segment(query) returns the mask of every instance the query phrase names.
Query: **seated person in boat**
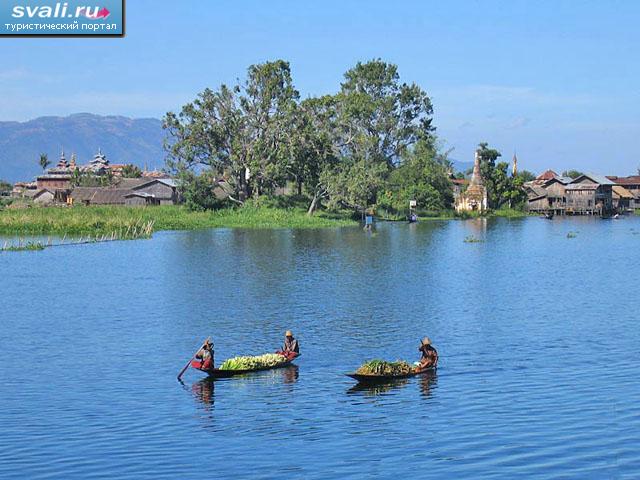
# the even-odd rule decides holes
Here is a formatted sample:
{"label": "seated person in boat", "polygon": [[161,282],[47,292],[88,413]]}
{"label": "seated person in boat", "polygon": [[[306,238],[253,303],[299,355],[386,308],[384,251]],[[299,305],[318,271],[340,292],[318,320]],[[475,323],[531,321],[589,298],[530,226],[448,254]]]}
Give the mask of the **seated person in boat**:
{"label": "seated person in boat", "polygon": [[196,359],[200,360],[201,364],[200,368],[205,370],[209,370],[214,368],[214,355],[213,342],[207,340],[200,350],[196,353]]}
{"label": "seated person in boat", "polygon": [[281,353],[288,357],[296,357],[299,353],[299,344],[297,339],[295,339],[291,331],[287,330],[285,334],[285,339],[284,344],[282,348],[282,352]]}
{"label": "seated person in boat", "polygon": [[421,342],[419,349],[422,355],[420,360],[418,363],[418,368],[421,369],[436,367],[438,362],[438,354],[435,348],[431,345],[431,341],[428,337],[424,337]]}

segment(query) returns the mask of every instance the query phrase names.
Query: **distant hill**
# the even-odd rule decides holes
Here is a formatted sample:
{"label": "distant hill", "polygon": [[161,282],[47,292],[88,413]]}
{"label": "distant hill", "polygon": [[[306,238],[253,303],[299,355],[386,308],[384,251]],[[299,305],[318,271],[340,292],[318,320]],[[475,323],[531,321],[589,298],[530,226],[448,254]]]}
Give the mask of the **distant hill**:
{"label": "distant hill", "polygon": [[474,167],[474,162],[465,162],[451,159],[455,171],[464,173]]}
{"label": "distant hill", "polygon": [[160,168],[164,165],[165,153],[163,149],[164,132],[160,120],[151,118],[135,119],[119,116],[104,116],[82,113],[64,117],[42,117],[25,122],[0,122],[0,179],[11,181],[30,180],[41,172],[38,162],[41,153],[47,153],[53,166],[58,160],[63,147],[68,160],[75,151],[78,164],[86,164],[95,154],[99,147],[111,163],[132,163],[142,168],[146,165],[149,169]]}

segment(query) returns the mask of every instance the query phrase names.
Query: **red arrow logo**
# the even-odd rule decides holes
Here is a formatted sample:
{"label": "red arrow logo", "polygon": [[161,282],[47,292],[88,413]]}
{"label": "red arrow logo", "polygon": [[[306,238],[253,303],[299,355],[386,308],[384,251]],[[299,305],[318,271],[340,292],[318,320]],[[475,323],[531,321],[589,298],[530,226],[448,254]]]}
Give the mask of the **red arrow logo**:
{"label": "red arrow logo", "polygon": [[98,13],[96,17],[97,18],[105,18],[105,19],[110,15],[110,11],[105,7],[103,7]]}

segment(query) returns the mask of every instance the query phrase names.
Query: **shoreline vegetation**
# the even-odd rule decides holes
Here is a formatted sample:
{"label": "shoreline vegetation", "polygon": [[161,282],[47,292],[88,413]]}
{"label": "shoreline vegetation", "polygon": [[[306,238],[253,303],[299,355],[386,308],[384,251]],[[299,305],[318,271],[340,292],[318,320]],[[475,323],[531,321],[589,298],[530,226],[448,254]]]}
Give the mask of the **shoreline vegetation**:
{"label": "shoreline vegetation", "polygon": [[[215,228],[292,229],[351,227],[360,225],[359,220],[353,218],[352,212],[346,211],[331,212],[319,211],[313,216],[308,216],[303,208],[266,207],[246,206],[238,208],[207,211],[193,211],[183,206],[128,207],[120,206],[77,206],[72,208],[39,207],[0,210],[0,234],[21,236],[32,235],[83,236],[123,239],[148,238],[152,232],[170,230],[193,230]],[[445,212],[427,212],[418,218],[422,221],[464,219],[478,217],[473,215],[456,215],[454,211]],[[527,215],[515,210],[502,210],[489,213],[488,217],[521,217]],[[379,216],[380,221],[404,221],[399,217],[387,218]],[[145,228],[143,237],[132,233],[142,229],[142,224]]]}

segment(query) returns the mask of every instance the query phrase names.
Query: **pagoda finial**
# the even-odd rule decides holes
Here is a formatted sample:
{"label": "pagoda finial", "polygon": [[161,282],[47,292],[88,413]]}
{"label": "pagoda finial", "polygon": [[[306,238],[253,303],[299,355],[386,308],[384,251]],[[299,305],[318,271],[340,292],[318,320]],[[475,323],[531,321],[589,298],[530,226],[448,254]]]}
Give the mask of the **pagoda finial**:
{"label": "pagoda finial", "polygon": [[512,175],[513,177],[517,176],[518,171],[517,162],[518,162],[517,157],[515,151],[514,152],[513,158],[512,160],[513,164],[512,171]]}
{"label": "pagoda finial", "polygon": [[480,168],[480,154],[479,149],[475,151],[474,165],[472,177],[470,183],[473,185],[482,185],[482,178]]}

